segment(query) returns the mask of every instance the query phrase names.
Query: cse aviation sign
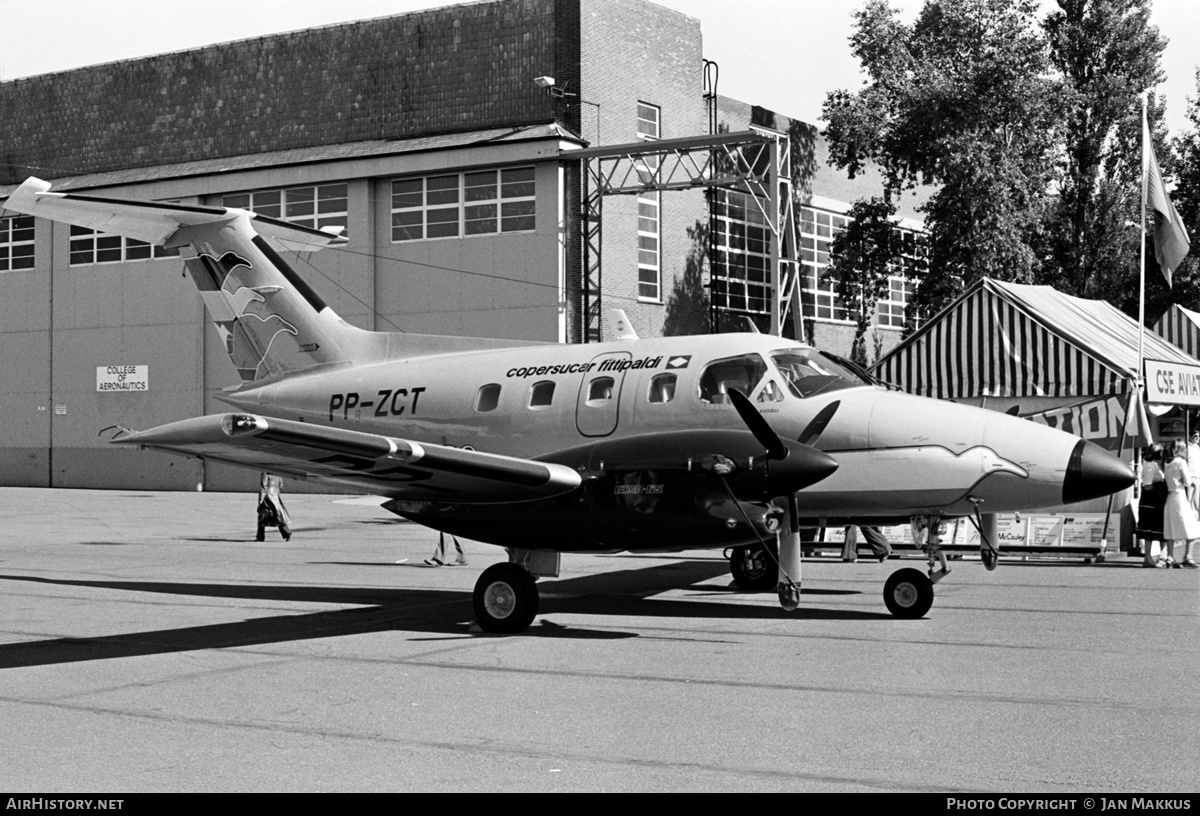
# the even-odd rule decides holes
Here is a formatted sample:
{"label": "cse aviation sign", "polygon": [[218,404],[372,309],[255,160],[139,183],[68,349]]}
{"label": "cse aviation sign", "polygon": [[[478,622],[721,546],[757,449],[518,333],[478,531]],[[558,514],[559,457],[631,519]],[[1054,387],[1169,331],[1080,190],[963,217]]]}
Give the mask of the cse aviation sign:
{"label": "cse aviation sign", "polygon": [[1145,364],[1147,402],[1175,405],[1200,405],[1200,367],[1177,363],[1171,363],[1146,359]]}
{"label": "cse aviation sign", "polygon": [[148,365],[111,365],[107,366],[98,366],[96,370],[96,391],[103,393],[138,392],[148,391]]}

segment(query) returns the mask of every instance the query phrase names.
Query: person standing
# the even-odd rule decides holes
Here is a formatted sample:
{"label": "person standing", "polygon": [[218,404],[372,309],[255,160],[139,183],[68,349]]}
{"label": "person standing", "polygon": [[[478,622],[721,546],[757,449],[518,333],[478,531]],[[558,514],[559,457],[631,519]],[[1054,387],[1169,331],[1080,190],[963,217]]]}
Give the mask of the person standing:
{"label": "person standing", "polygon": [[1200,428],[1194,428],[1190,432],[1186,452],[1187,467],[1192,483],[1191,503],[1200,518]]}
{"label": "person standing", "polygon": [[265,541],[265,529],[268,525],[277,527],[285,541],[290,541],[291,536],[290,525],[290,519],[281,497],[282,487],[283,482],[282,478],[263,471],[260,476],[260,485],[257,514],[257,530],[256,541],[261,542]]}
{"label": "person standing", "polygon": [[1163,452],[1162,445],[1155,443],[1143,449],[1136,535],[1140,543],[1143,556],[1143,567],[1152,568],[1167,566],[1157,561],[1154,552],[1154,543],[1160,543],[1160,553],[1163,548],[1163,518],[1167,492],[1165,477],[1161,464]]}
{"label": "person standing", "polygon": [[[434,553],[430,559],[425,560],[426,565],[437,567],[446,566],[446,550],[445,533],[439,533],[439,541]],[[455,536],[451,535],[452,540],[456,551],[456,560],[452,565],[468,565],[461,545]]]}
{"label": "person standing", "polygon": [[[1190,493],[1193,487],[1185,459],[1188,444],[1180,439],[1164,450],[1164,474],[1168,492],[1164,512],[1163,538],[1164,551],[1160,559],[1166,566],[1196,568],[1196,564],[1192,558],[1192,550],[1195,540],[1200,538],[1200,520],[1192,506]],[[1174,560],[1174,550],[1179,541],[1186,545],[1183,565]]]}

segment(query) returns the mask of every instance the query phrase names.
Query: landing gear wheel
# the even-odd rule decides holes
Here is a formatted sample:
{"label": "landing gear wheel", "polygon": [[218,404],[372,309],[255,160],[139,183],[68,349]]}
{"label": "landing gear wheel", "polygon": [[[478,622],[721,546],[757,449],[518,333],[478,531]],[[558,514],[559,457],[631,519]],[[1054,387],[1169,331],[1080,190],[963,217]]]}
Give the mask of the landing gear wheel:
{"label": "landing gear wheel", "polygon": [[512,563],[500,563],[490,567],[482,573],[475,586],[473,597],[474,610],[480,627],[486,632],[510,634],[523,631],[531,624],[537,613],[539,604],[539,595],[533,578],[526,569]]}
{"label": "landing gear wheel", "polygon": [[905,568],[894,573],[885,581],[884,594],[884,602],[889,611],[896,617],[906,619],[922,618],[932,606],[934,595],[933,585],[929,578],[917,569]]}
{"label": "landing gear wheel", "polygon": [[778,582],[777,552],[775,544],[768,544],[769,550],[760,543],[751,546],[734,548],[730,556],[730,570],[734,581],[740,590],[751,592],[757,592],[774,590]]}
{"label": "landing gear wheel", "polygon": [[986,569],[990,571],[995,570],[998,564],[999,552],[990,546],[985,545],[980,548],[981,560]]}

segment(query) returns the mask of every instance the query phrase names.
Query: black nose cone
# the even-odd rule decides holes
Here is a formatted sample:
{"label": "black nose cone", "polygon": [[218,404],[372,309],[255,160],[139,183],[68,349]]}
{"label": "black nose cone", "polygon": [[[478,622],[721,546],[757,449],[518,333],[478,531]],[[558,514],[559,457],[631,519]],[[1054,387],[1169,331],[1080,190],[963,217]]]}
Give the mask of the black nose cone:
{"label": "black nose cone", "polygon": [[838,469],[838,463],[833,457],[808,445],[786,442],[787,454],[783,460],[768,460],[769,480],[774,491],[771,495],[782,495],[799,490],[817,483],[831,475]]}
{"label": "black nose cone", "polygon": [[1063,503],[1067,504],[1106,496],[1124,489],[1133,484],[1135,478],[1131,467],[1127,464],[1095,444],[1081,439],[1074,449],[1070,458],[1063,484]]}

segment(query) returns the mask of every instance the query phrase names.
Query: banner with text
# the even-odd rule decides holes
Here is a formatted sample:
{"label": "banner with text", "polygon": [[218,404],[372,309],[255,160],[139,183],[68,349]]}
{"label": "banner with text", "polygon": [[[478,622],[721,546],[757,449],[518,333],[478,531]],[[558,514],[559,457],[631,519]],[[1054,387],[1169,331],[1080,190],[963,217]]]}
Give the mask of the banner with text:
{"label": "banner with text", "polygon": [[1145,367],[1147,402],[1174,405],[1200,405],[1200,366],[1193,366],[1180,363],[1171,363],[1148,359],[1144,361]]}

